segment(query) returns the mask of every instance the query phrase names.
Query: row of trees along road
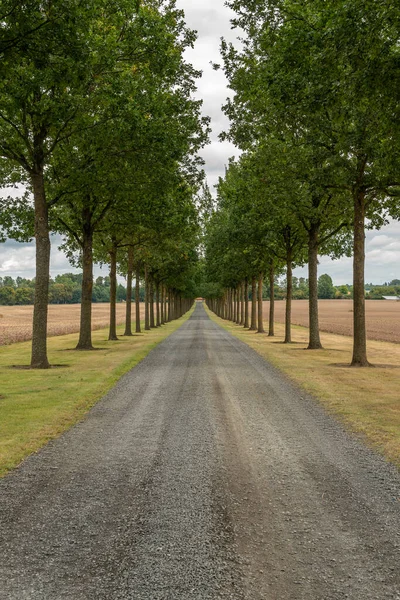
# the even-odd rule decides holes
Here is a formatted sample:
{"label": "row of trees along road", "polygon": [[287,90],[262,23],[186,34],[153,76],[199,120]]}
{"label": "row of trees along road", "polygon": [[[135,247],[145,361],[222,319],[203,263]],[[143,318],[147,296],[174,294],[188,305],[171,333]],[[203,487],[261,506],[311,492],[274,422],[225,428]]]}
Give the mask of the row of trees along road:
{"label": "row of trees along road", "polygon": [[152,284],[157,293],[168,288],[171,318],[181,314],[184,304],[180,298],[191,293],[185,282],[190,279],[198,232],[195,202],[202,176],[197,150],[207,142],[208,119],[200,116],[201,103],[192,98],[198,73],[183,58],[184,50],[194,44],[195,33],[185,27],[182,12],[176,9],[174,0],[151,0],[145,3],[120,0],[110,3],[104,0],[38,1],[2,0],[0,4],[0,72],[0,175],[2,185],[22,184],[28,191],[22,198],[2,198],[1,224],[9,236],[27,240],[34,235],[36,242],[36,273],[31,367],[49,368],[46,342],[49,278],[50,232],[64,235],[64,248],[73,263],[77,262],[83,268],[81,322],[78,349],[91,349],[91,310],[94,260],[110,264],[111,301],[110,338],[115,339],[115,294],[118,269],[128,275],[131,285],[134,268],[138,279],[145,277],[150,302]]}
{"label": "row of trees along road", "polygon": [[[241,298],[241,281],[245,286],[268,271],[272,279],[274,269],[287,268],[286,342],[290,342],[290,317],[292,266],[308,262],[309,274],[310,334],[309,349],[319,349],[317,266],[319,253],[337,257],[348,252],[350,242],[354,260],[353,296],[354,302],[354,338],[352,366],[368,366],[366,343],[364,291],[365,226],[382,226],[388,216],[400,218],[400,56],[399,49],[400,7],[399,2],[307,0],[300,3],[294,0],[230,0],[226,3],[237,13],[232,23],[244,32],[241,49],[222,42],[224,69],[235,96],[223,107],[232,124],[225,136],[245,152],[237,162],[231,161],[224,180],[220,180],[218,209],[210,220],[206,242],[209,278],[214,298],[223,294]],[[271,301],[270,335],[273,331],[273,305]]]}

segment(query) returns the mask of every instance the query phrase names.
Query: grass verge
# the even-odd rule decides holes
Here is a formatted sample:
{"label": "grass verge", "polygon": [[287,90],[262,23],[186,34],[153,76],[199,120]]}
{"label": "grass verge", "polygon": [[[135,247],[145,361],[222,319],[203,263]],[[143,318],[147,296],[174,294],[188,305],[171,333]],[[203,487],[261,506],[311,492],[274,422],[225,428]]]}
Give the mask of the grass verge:
{"label": "grass verge", "polygon": [[[122,337],[117,341],[111,342],[107,341],[108,329],[93,331],[93,344],[101,349],[94,351],[74,351],[78,338],[77,334],[48,338],[48,353],[50,362],[61,366],[47,370],[31,370],[10,368],[29,364],[30,359],[31,343],[26,342],[0,347],[0,477],[17,465],[26,457],[79,421],[88,411],[116,382],[119,378],[137,364],[156,346],[188,319],[192,310],[183,317],[156,329],[131,337]],[[123,325],[117,329],[120,336],[123,332]]]}
{"label": "grass verge", "polygon": [[239,326],[223,320],[208,311],[211,318],[236,337],[246,343],[320,401],[330,412],[338,417],[352,431],[363,435],[364,440],[377,449],[388,459],[400,467],[400,345],[388,342],[368,341],[368,357],[374,368],[357,369],[348,367],[352,354],[352,338],[321,332],[321,339],[324,349],[311,351],[305,349],[308,343],[308,328],[293,326],[293,344],[283,344],[284,334],[284,326],[280,324],[275,325],[276,336],[272,338],[246,330]]}

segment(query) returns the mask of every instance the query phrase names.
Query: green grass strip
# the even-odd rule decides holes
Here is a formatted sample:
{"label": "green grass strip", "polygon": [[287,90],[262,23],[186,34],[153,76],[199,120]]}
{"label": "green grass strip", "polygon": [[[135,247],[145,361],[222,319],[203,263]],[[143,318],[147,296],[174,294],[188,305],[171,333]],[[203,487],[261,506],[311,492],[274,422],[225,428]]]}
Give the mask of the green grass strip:
{"label": "green grass strip", "polygon": [[181,318],[155,329],[130,337],[122,337],[123,326],[118,327],[119,341],[107,341],[108,329],[93,331],[93,345],[99,349],[95,351],[74,351],[78,338],[78,334],[71,334],[48,339],[48,353],[51,364],[59,366],[46,370],[33,370],[13,367],[28,365],[30,361],[31,343],[26,342],[0,347],[0,477],[16,466],[25,458],[81,420],[89,410],[118,380],[122,376],[137,364],[157,345],[182,325],[191,315],[193,309]]}

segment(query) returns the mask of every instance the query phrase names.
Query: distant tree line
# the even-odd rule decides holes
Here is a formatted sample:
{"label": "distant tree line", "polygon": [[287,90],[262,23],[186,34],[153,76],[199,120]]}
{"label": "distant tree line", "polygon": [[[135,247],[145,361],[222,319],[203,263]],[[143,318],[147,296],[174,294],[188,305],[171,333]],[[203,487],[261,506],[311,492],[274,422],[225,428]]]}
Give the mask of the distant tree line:
{"label": "distant tree line", "polygon": [[[353,299],[353,286],[349,284],[334,285],[331,277],[327,274],[322,274],[318,279],[318,285],[317,287],[319,299]],[[380,285],[370,283],[365,285],[365,299],[382,299],[386,296],[400,296],[400,280],[395,279]],[[292,281],[292,300],[309,300],[309,283],[307,278],[293,276]],[[273,296],[275,300],[285,300],[287,293],[287,282],[285,277],[274,277],[274,292]],[[268,282],[263,284],[263,300],[270,300],[270,285]],[[251,289],[249,291],[249,300],[253,299]]]}
{"label": "distant tree line", "polygon": [[[50,304],[81,304],[83,274],[65,273],[50,279],[49,288],[49,294]],[[0,305],[33,305],[34,299],[35,279],[28,279],[17,276],[14,280],[11,276],[0,277]],[[327,274],[323,274],[318,279],[318,299],[352,299],[353,286],[349,284],[334,286],[331,277]],[[400,296],[400,280],[395,279],[380,285],[370,283],[365,285],[366,299],[381,299],[385,296]],[[111,280],[109,276],[98,276],[94,282],[92,292],[92,303],[110,303]],[[292,284],[293,288],[292,295],[293,300],[309,300],[309,284],[307,278],[293,276]],[[286,300],[287,286],[286,278],[275,277],[274,286],[274,300]],[[127,297],[127,287],[120,283],[116,289],[116,302],[125,302]],[[270,300],[270,285],[266,282],[263,286],[263,300]],[[145,285],[139,285],[139,302],[145,302]],[[131,299],[134,303],[136,299],[136,288],[132,288],[131,293]],[[252,300],[252,293],[249,289],[249,299]]]}
{"label": "distant tree line", "polygon": [[[54,279],[50,279],[49,288],[49,304],[80,304],[82,296],[82,274],[66,273],[68,274],[57,275]],[[31,280],[19,277],[14,279],[8,275],[3,278],[0,277],[0,305],[29,305],[33,304],[34,300],[35,278]],[[110,303],[110,295],[111,281],[109,276],[98,276],[94,282],[92,293],[92,303]],[[116,302],[126,302],[127,292],[125,285],[119,284],[116,290]],[[145,291],[144,286],[140,286],[139,297],[140,302],[144,302],[145,296]],[[131,300],[135,302],[136,296],[136,289],[132,289]]]}

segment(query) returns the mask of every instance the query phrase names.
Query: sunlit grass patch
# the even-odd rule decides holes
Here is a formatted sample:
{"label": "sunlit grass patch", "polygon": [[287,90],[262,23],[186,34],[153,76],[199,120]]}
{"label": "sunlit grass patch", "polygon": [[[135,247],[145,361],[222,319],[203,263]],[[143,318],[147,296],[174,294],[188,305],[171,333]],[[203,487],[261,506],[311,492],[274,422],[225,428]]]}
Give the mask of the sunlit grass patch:
{"label": "sunlit grass patch", "polygon": [[[90,408],[114,385],[117,380],[145,357],[152,349],[180,326],[190,316],[190,312],[180,319],[132,337],[120,337],[119,341],[107,342],[108,330],[103,329],[93,332],[93,344],[101,349],[94,351],[74,351],[79,336],[75,334],[49,338],[48,343],[48,351],[50,363],[66,367],[44,370],[30,370],[13,368],[13,366],[29,365],[30,359],[31,343],[26,342],[0,347],[0,476],[18,464],[24,458],[80,420]],[[118,328],[118,334],[122,336],[123,326]]]}

